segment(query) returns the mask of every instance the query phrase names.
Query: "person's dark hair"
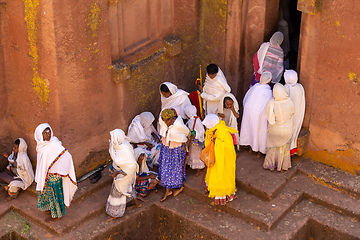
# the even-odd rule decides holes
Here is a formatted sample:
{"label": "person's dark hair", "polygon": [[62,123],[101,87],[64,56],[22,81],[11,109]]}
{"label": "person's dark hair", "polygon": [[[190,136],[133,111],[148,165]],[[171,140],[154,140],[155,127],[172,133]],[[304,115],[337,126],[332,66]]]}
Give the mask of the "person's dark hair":
{"label": "person's dark hair", "polygon": [[20,139],[16,139],[14,142],[14,144],[18,145],[18,147],[20,143]]}
{"label": "person's dark hair", "polygon": [[218,66],[215,64],[210,64],[205,68],[207,69],[207,73],[210,74],[214,74],[218,73]]}
{"label": "person's dark hair", "polygon": [[225,104],[225,103],[228,99],[228,101],[233,101],[233,99],[232,98],[227,96],[227,97],[224,98],[223,105],[224,109],[226,107]]}
{"label": "person's dark hair", "polygon": [[162,92],[170,92],[169,87],[168,89],[167,85],[163,84],[161,84],[160,89]]}

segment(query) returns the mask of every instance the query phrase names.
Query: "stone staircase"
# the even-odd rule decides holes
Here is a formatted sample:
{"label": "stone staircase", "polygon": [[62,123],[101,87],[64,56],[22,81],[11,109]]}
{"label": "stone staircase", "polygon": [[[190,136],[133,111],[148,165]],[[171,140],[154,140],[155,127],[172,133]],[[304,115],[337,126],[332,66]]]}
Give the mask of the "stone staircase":
{"label": "stone staircase", "polygon": [[[360,239],[360,176],[355,176],[305,158],[295,157],[292,160],[293,167],[285,173],[271,172],[262,168],[263,159],[257,158],[255,154],[241,151],[237,159],[236,179],[238,190],[238,198],[225,206],[213,206],[211,199],[204,196],[204,188],[201,184],[201,177],[195,177],[193,171],[189,170],[184,192],[176,197],[171,196],[164,202],[160,202],[164,190],[158,193],[150,192],[141,208],[127,209],[123,217],[115,220],[107,221],[109,217],[105,214],[105,205],[111,186],[112,179],[107,174],[107,168],[103,172],[103,177],[95,185],[86,180],[78,184],[79,188],[67,213],[61,220],[50,223],[45,223],[46,214],[36,209],[37,197],[34,185],[11,202],[0,202],[0,239],[252,239]],[[6,193],[2,189],[0,199],[5,199]]]}

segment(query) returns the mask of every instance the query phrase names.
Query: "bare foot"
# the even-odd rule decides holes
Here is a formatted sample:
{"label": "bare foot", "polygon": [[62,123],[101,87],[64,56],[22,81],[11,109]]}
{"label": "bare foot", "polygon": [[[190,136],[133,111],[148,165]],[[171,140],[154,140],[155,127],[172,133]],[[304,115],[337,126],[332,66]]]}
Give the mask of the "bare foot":
{"label": "bare foot", "polygon": [[170,190],[166,192],[164,196],[160,201],[162,202],[166,200],[167,197],[173,194],[174,193]]}
{"label": "bare foot", "polygon": [[126,208],[130,209],[139,208],[143,205],[139,203],[128,207]]}
{"label": "bare foot", "polygon": [[250,146],[249,153],[252,153],[252,150]]}
{"label": "bare foot", "polygon": [[148,201],[146,200],[141,196],[139,196],[141,195],[137,196],[137,199],[145,203],[146,202]]}
{"label": "bare foot", "polygon": [[116,217],[111,217],[105,221],[108,222],[113,220],[116,220],[118,218]]}
{"label": "bare foot", "polygon": [[57,221],[61,218],[56,218],[48,217],[50,218],[47,218],[46,217],[45,222],[50,223],[55,222],[53,221]]}
{"label": "bare foot", "polygon": [[181,193],[184,189],[184,186],[181,187],[181,188],[175,191],[174,192],[174,197],[175,197]]}
{"label": "bare foot", "polygon": [[48,210],[44,212],[47,213],[45,214],[51,215],[51,210]]}
{"label": "bare foot", "polygon": [[261,152],[258,152],[257,155],[258,158],[261,158],[262,155]]}

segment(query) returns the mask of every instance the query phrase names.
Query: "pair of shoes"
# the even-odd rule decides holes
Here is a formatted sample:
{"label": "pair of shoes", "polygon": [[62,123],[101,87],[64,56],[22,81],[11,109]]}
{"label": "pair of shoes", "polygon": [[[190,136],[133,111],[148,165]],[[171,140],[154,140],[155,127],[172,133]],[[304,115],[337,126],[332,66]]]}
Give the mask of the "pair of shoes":
{"label": "pair of shoes", "polygon": [[91,183],[93,184],[100,180],[102,176],[101,170],[100,170],[96,172],[89,177]]}

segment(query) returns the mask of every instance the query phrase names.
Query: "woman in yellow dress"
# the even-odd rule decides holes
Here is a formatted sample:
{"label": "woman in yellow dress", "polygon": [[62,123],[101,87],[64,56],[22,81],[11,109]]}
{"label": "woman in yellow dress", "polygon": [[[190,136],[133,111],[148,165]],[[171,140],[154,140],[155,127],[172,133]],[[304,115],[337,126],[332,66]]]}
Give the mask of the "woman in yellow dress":
{"label": "woman in yellow dress", "polygon": [[215,164],[211,167],[207,169],[206,177],[205,179],[210,198],[215,198],[215,205],[219,204],[224,205],[228,202],[232,201],[235,197],[236,188],[235,183],[236,157],[236,153],[233,144],[233,139],[231,135],[237,133],[238,131],[227,126],[223,120],[220,120],[218,116],[214,114],[208,114],[202,123],[206,126],[205,148],[212,141],[214,141],[215,157]]}

